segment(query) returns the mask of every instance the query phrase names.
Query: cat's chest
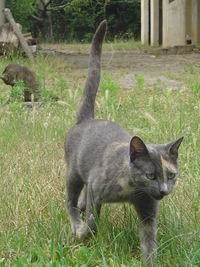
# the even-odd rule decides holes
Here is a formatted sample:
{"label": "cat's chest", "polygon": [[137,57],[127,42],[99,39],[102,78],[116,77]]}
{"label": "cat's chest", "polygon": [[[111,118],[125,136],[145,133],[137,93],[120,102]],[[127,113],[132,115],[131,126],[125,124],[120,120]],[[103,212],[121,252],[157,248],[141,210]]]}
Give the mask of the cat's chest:
{"label": "cat's chest", "polygon": [[135,190],[135,186],[131,183],[130,182],[130,178],[126,177],[121,177],[114,181],[109,182],[111,183],[106,183],[105,187],[103,188],[102,197],[103,202],[110,202],[110,203],[114,202],[129,201],[131,195],[134,194]]}

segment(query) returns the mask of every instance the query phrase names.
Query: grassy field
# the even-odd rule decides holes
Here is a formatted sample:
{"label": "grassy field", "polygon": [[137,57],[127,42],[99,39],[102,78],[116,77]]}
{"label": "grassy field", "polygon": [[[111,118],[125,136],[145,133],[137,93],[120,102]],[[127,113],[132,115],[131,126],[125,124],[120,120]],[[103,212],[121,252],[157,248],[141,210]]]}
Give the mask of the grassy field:
{"label": "grassy field", "polygon": [[[0,266],[97,266],[142,266],[140,253],[138,232],[139,228],[139,221],[135,212],[130,205],[104,205],[99,223],[97,235],[86,241],[75,240],[71,232],[65,208],[65,166],[63,145],[66,132],[74,123],[78,104],[82,90],[76,80],[70,86],[67,81],[67,75],[73,70],[61,61],[55,59],[38,56],[34,64],[22,59],[12,60],[31,67],[36,73],[39,78],[45,93],[52,92],[60,97],[61,101],[53,102],[47,97],[43,98],[41,107],[30,110],[26,108],[19,102],[11,103],[5,107],[9,94],[9,87],[0,82],[0,187]],[[167,142],[184,135],[184,140],[179,153],[180,177],[172,195],[161,201],[158,223],[158,241],[159,253],[156,266],[161,267],[195,267],[200,266],[200,118],[200,69],[191,67],[176,79],[185,79],[186,91],[169,91],[164,88],[160,90],[156,86],[150,91],[145,85],[145,76],[137,81],[137,85],[129,91],[120,90],[111,75],[111,71],[103,72],[102,79],[96,102],[96,117],[115,120],[131,134],[138,135],[147,142],[158,143]],[[0,58],[0,73],[10,61]]]}

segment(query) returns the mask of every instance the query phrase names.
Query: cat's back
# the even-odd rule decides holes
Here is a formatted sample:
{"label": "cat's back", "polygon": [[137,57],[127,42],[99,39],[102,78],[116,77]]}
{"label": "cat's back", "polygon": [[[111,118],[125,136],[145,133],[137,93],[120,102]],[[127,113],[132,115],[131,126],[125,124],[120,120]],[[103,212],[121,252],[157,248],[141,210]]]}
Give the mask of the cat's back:
{"label": "cat's back", "polygon": [[19,79],[23,80],[25,85],[26,86],[31,89],[36,90],[38,87],[38,82],[37,82],[35,73],[26,67],[25,66],[21,66],[21,70],[18,75],[19,75]]}
{"label": "cat's back", "polygon": [[89,120],[82,123],[74,125],[69,131],[66,136],[65,145],[65,150],[66,156],[75,157],[81,157],[87,155],[102,155],[108,146],[115,142],[130,142],[130,137],[126,131],[114,122],[105,120]]}
{"label": "cat's back", "polygon": [[23,81],[25,86],[30,89],[36,90],[38,86],[35,73],[31,71],[31,70],[24,66],[22,66],[18,64],[9,64],[5,69],[3,72],[3,79],[6,84],[13,86],[15,85],[16,81],[21,80]]}

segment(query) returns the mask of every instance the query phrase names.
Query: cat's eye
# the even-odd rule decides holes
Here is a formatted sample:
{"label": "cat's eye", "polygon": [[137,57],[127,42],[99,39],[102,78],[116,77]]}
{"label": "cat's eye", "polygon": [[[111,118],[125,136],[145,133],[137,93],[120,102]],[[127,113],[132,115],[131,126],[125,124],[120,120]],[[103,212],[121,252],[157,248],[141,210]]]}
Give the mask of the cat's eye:
{"label": "cat's eye", "polygon": [[152,180],[156,179],[156,177],[155,173],[146,173],[146,177],[150,180]]}
{"label": "cat's eye", "polygon": [[169,172],[167,173],[167,177],[170,181],[170,179],[174,179],[176,175],[175,173]]}

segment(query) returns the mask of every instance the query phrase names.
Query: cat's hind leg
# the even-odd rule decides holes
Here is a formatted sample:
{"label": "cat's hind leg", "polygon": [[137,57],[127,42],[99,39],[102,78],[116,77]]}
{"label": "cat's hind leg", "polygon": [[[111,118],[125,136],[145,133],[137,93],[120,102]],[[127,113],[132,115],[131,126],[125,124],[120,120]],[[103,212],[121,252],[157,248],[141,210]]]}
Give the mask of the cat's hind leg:
{"label": "cat's hind leg", "polygon": [[79,196],[81,191],[83,187],[83,183],[81,179],[78,175],[73,174],[69,172],[68,173],[66,179],[66,206],[67,210],[71,225],[72,231],[75,235],[78,235],[79,229],[80,228],[85,228],[85,224],[81,219],[80,215],[80,211],[78,207],[77,206]]}

